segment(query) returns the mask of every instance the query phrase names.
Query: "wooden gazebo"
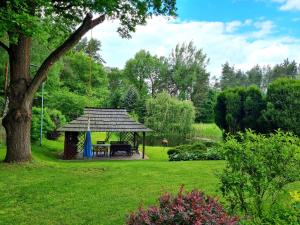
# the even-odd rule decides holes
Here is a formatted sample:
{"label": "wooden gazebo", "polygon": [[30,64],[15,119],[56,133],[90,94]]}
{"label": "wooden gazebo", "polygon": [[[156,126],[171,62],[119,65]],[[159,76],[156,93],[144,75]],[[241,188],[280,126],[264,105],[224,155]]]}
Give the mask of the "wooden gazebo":
{"label": "wooden gazebo", "polygon": [[73,159],[79,150],[80,152],[83,148],[84,136],[88,128],[88,122],[90,125],[90,132],[116,132],[120,133],[120,137],[124,138],[131,143],[134,148],[138,148],[138,141],[139,133],[142,133],[142,157],[144,160],[145,152],[145,132],[153,131],[145,126],[145,125],[135,121],[130,117],[125,109],[113,109],[91,108],[85,108],[83,115],[74,120],[62,127],[57,130],[65,133],[64,152],[64,159]]}

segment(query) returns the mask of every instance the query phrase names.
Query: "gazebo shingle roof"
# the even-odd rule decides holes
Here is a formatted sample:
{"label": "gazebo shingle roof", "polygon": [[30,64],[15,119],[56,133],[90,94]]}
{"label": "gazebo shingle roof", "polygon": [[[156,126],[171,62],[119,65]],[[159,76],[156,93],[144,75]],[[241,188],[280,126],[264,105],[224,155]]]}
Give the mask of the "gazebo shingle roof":
{"label": "gazebo shingle roof", "polygon": [[90,119],[90,130],[96,132],[146,132],[153,131],[145,126],[145,125],[135,121],[132,119],[130,117],[125,109],[111,109],[89,108],[84,108],[84,114],[81,116],[62,127],[57,130],[60,131],[78,132],[87,131],[88,123],[88,119]]}

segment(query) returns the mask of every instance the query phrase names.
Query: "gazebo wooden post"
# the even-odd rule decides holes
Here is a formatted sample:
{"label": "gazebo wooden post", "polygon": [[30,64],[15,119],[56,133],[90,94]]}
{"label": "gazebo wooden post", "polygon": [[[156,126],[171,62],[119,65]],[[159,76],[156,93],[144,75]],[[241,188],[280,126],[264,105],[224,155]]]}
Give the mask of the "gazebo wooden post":
{"label": "gazebo wooden post", "polygon": [[144,160],[145,156],[145,132],[143,132],[143,137],[142,146],[143,144],[142,157]]}
{"label": "gazebo wooden post", "polygon": [[133,135],[133,146],[134,144],[133,148],[137,151],[138,151],[138,147],[136,141],[136,132],[134,132]]}
{"label": "gazebo wooden post", "polygon": [[77,148],[78,138],[79,132],[65,132],[64,150],[64,154],[63,158],[66,159],[70,159],[74,158],[77,152]]}

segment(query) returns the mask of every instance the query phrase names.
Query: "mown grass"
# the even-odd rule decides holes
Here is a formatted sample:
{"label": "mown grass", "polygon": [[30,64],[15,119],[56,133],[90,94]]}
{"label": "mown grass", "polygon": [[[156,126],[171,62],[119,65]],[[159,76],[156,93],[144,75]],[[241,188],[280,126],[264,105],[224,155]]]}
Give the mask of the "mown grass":
{"label": "mown grass", "polygon": [[[212,195],[218,195],[216,173],[224,167],[224,161],[174,162],[168,162],[166,153],[167,149],[159,147],[146,147],[146,154],[151,159],[143,161],[90,161],[70,162],[59,160],[57,156],[64,146],[61,140],[56,142],[50,141],[44,141],[44,146],[33,145],[33,159],[32,163],[16,164],[8,164],[0,163],[0,224],[97,224],[110,225],[124,224],[127,215],[141,205],[147,206],[155,203],[160,194],[166,191],[176,193],[180,186],[184,184],[187,190],[198,188]],[[0,149],[1,161],[4,157],[4,150]]]}
{"label": "mown grass", "polygon": [[[217,175],[224,167],[225,161],[203,161],[169,162],[166,154],[167,148],[146,146],[146,153],[150,160],[140,161],[65,161],[57,159],[63,148],[63,138],[56,141],[44,140],[42,147],[34,144],[32,148],[33,154],[33,159],[31,163],[15,164],[0,163],[0,224],[8,225],[13,224],[36,225],[62,225],[67,224],[77,225],[82,224],[113,225],[124,224],[128,214],[142,205],[147,206],[157,203],[157,198],[166,191],[176,193],[181,185],[185,185],[186,190],[197,188],[212,196],[221,195],[218,189],[219,183]],[[300,183],[295,183],[289,186],[289,190],[300,190]],[[0,148],[0,160],[4,159],[4,148]],[[94,134],[93,138],[100,139],[104,137],[99,134]]]}

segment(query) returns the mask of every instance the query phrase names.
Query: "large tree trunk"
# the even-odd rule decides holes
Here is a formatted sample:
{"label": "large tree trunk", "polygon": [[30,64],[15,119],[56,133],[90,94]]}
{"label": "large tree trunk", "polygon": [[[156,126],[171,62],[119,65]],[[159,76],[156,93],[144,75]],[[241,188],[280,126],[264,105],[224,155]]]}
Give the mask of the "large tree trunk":
{"label": "large tree trunk", "polygon": [[10,83],[8,92],[9,106],[7,114],[3,120],[3,126],[5,127],[6,133],[7,152],[5,160],[7,162],[16,162],[27,161],[31,159],[31,143],[30,139],[31,127],[32,99],[27,97],[26,92],[31,80],[29,72],[30,66],[30,53],[31,39],[20,35],[18,43],[10,45],[10,54],[9,58],[10,64]]}
{"label": "large tree trunk", "polygon": [[[34,95],[44,80],[46,79],[49,68],[65,53],[73,47],[80,39],[88,31],[105,20],[105,14],[101,15],[92,21],[92,14],[88,13],[83,21],[82,25],[75,30],[71,36],[48,56],[41,65],[32,80],[29,73],[30,65],[30,56],[31,38],[25,36],[21,34],[19,35],[17,43],[10,43],[9,47],[0,41],[0,47],[4,48],[9,53],[10,69],[10,83],[8,93],[9,103],[8,112],[3,121],[3,125],[6,129],[7,141],[7,152],[5,160],[7,162],[16,162],[27,161],[31,159],[31,140],[30,142],[31,126],[32,104]],[[9,37],[10,41],[15,40],[16,37],[11,37],[9,32]]]}

